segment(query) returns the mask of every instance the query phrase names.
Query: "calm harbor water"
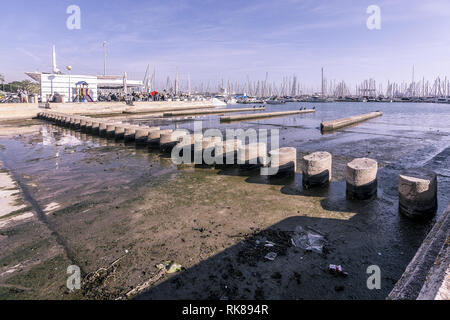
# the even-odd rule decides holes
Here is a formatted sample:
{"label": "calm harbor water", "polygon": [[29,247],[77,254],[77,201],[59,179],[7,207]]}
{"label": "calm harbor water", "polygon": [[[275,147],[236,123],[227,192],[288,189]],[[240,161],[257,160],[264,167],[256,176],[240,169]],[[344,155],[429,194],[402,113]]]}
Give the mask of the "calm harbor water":
{"label": "calm harbor water", "polygon": [[[267,127],[282,127],[302,129],[298,138],[311,139],[319,139],[323,137],[318,129],[321,122],[379,110],[385,114],[381,117],[360,124],[355,128],[340,129],[337,135],[341,132],[400,136],[406,134],[413,138],[420,138],[431,133],[437,133],[436,138],[441,138],[445,141],[449,141],[450,127],[450,105],[444,104],[400,103],[354,103],[336,102],[334,103],[288,103],[281,105],[266,105],[266,110],[260,112],[269,112],[297,110],[302,107],[309,109],[315,107],[317,112],[310,114],[302,114],[256,120],[246,120],[242,122],[228,124],[220,123],[218,115],[212,115],[195,118],[201,120],[203,128],[219,128],[223,129],[230,128]],[[179,128],[193,129],[193,121],[184,120],[178,124]],[[227,108],[251,107],[253,105],[228,105]],[[141,120],[137,122],[145,124],[146,120]],[[240,113],[231,113],[235,115]]]}
{"label": "calm harbor water", "polygon": [[[266,112],[297,110],[302,107],[307,108],[316,108],[316,112],[311,114],[302,114],[229,123],[221,123],[218,115],[211,115],[188,120],[169,122],[140,119],[135,121],[140,124],[157,125],[167,128],[181,128],[193,131],[194,127],[194,121],[201,121],[202,129],[217,128],[225,134],[225,129],[250,128],[278,129],[280,133],[280,147],[290,146],[299,148],[305,151],[313,151],[321,148],[339,153],[345,153],[355,141],[355,157],[361,153],[356,142],[366,141],[366,148],[371,148],[370,142],[374,142],[379,149],[375,154],[381,158],[376,160],[391,162],[400,160],[404,155],[412,157],[410,165],[421,165],[438,151],[443,150],[450,146],[450,104],[391,103],[353,103],[337,102],[335,103],[288,103],[281,105],[266,105]],[[331,120],[370,112],[378,110],[383,111],[383,116],[361,123],[356,126],[344,128],[331,133],[322,134],[319,128],[322,121]],[[232,105],[227,108],[248,107],[252,105]],[[337,145],[345,145],[345,150],[338,151]],[[424,152],[414,153],[417,148],[422,148]],[[386,144],[380,144],[382,140]]]}

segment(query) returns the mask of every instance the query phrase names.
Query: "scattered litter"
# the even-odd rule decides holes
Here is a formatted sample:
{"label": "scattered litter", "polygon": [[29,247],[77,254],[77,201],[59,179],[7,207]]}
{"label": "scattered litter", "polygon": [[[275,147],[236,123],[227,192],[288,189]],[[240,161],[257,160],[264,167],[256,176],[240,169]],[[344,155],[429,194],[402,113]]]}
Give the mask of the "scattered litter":
{"label": "scattered litter", "polygon": [[273,252],[268,252],[270,253],[266,254],[265,258],[271,261],[272,261],[277,257],[277,253]]}
{"label": "scattered litter", "polygon": [[341,265],[338,265],[330,264],[328,269],[330,273],[334,275],[347,276],[348,274],[348,273],[343,271],[343,269]]}
{"label": "scattered litter", "polygon": [[270,241],[266,241],[266,244],[263,246],[268,247],[272,247],[276,245],[274,243]]}
{"label": "scattered litter", "polygon": [[164,269],[166,270],[166,273],[170,274],[182,271],[184,271],[184,268],[179,264],[169,260],[167,261],[165,261],[160,264],[157,265],[157,268],[161,270]]}
{"label": "scattered litter", "polygon": [[302,248],[308,251],[314,251],[319,253],[323,252],[323,249],[325,241],[323,236],[319,234],[308,231],[299,226],[298,225],[295,229],[294,235],[292,236],[291,241],[293,246]]}
{"label": "scattered litter", "polygon": [[262,230],[252,230],[253,234],[245,235],[245,240],[241,242],[240,249],[237,255],[238,263],[245,264],[254,267],[261,261],[267,261],[265,257],[268,253],[272,252],[277,254],[273,258],[282,256],[286,256],[288,248],[292,246],[290,239],[293,233],[292,231],[286,231],[275,229]]}

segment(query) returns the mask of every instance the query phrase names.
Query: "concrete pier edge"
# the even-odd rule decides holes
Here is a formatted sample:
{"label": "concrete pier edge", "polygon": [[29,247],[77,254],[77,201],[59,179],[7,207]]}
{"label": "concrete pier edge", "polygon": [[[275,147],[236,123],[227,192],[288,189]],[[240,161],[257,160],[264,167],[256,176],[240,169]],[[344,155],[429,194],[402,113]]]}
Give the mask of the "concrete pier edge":
{"label": "concrete pier edge", "polygon": [[389,294],[387,299],[392,300],[409,300],[418,299],[423,300],[446,299],[450,299],[450,279],[449,256],[450,228],[450,203],[447,208],[438,219],[411,261],[408,265],[403,274]]}
{"label": "concrete pier edge", "polygon": [[240,120],[253,119],[262,118],[275,117],[307,113],[314,113],[316,109],[306,109],[308,110],[287,111],[279,112],[259,113],[245,114],[241,115],[225,116],[220,117],[220,121],[223,122],[228,122]]}
{"label": "concrete pier edge", "polygon": [[190,110],[180,111],[164,112],[163,116],[165,117],[169,117],[187,115],[202,115],[213,114],[230,113],[234,112],[255,111],[260,111],[265,110],[265,107],[259,107],[255,108],[241,108],[215,109],[195,110],[189,111]]}
{"label": "concrete pier edge", "polygon": [[127,113],[132,114],[161,113],[170,111],[174,111],[215,108],[215,106],[211,100],[204,101],[163,101],[141,102],[135,102],[133,107],[128,106],[125,102],[104,102],[82,103],[49,103],[50,109],[43,107],[43,103],[8,103],[2,104],[2,108],[0,108],[0,120],[10,120],[31,119],[36,117],[39,112],[59,112],[68,115],[98,115],[121,114]]}
{"label": "concrete pier edge", "polygon": [[374,118],[378,117],[383,115],[383,112],[377,111],[365,114],[348,117],[334,120],[326,121],[322,122],[320,126],[322,132],[337,130],[338,129],[365,121]]}

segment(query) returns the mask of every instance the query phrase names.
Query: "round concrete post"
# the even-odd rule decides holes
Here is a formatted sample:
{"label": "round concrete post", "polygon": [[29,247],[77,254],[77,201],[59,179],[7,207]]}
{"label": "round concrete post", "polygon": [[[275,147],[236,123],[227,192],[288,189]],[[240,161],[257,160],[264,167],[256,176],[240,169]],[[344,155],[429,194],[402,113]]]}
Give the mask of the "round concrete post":
{"label": "round concrete post", "polygon": [[68,116],[63,116],[61,120],[61,126],[65,127],[67,126]]}
{"label": "round concrete post", "polygon": [[195,134],[191,134],[184,136],[186,137],[182,137],[181,141],[176,145],[183,149],[180,150],[180,156],[184,156],[184,151],[191,155],[191,162],[189,163],[186,162],[185,164],[193,164],[195,160],[195,146],[196,142],[200,147],[199,149],[200,153],[202,153],[202,149],[201,148],[203,138],[203,134],[199,133],[193,133]]}
{"label": "round concrete post", "polygon": [[68,126],[68,128],[73,129],[73,128],[75,124],[75,117],[71,115],[70,118]]}
{"label": "round concrete post", "polygon": [[63,117],[63,115],[59,114],[58,114],[55,119],[56,120],[55,123],[60,126],[61,126]]}
{"label": "round concrete post", "polygon": [[376,161],[372,159],[366,158],[357,158],[347,164],[346,177],[346,186],[347,184],[346,193],[348,199],[354,199],[361,200],[372,199],[377,196],[377,174],[378,166]]}
{"label": "round concrete post", "polygon": [[148,148],[151,149],[159,149],[160,145],[160,138],[162,134],[172,133],[174,131],[170,129],[165,129],[163,130],[157,130],[149,132],[148,139]]}
{"label": "round concrete post", "polygon": [[73,129],[78,129],[80,125],[80,121],[79,117],[75,116],[71,117],[71,126],[69,126]]}
{"label": "round concrete post", "polygon": [[63,124],[63,120],[64,122],[65,116],[63,115],[58,115],[57,120],[57,124],[60,126],[64,125]]}
{"label": "round concrete post", "polygon": [[176,130],[176,131],[165,133],[161,133],[160,136],[160,151],[166,153],[171,153],[172,150],[179,141],[182,136],[187,135],[187,131]]}
{"label": "round concrete post", "polygon": [[83,117],[80,120],[80,131],[82,132],[86,132],[86,128],[87,118]]}
{"label": "round concrete post", "polygon": [[240,168],[245,170],[258,168],[267,164],[267,147],[265,143],[259,142],[261,143],[249,143],[251,144],[241,146],[238,151],[238,164]]}
{"label": "round concrete post", "polygon": [[158,127],[142,127],[138,129],[137,129],[135,133],[135,140],[136,144],[142,146],[147,145],[148,141],[148,137],[150,132],[153,131],[158,131],[161,129]]}
{"label": "round concrete post", "polygon": [[99,125],[99,136],[102,137],[106,137],[106,135],[107,127],[110,123],[106,121],[101,121]]}
{"label": "round concrete post", "polygon": [[317,187],[324,186],[328,185],[331,179],[332,175],[332,157],[331,153],[319,151],[307,155],[303,157],[301,162],[302,178],[302,184],[305,189],[313,187]]}
{"label": "round concrete post", "polygon": [[84,117],[79,116],[75,122],[75,129],[81,129],[81,122],[83,118]]}
{"label": "round concrete post", "polygon": [[150,129],[149,127],[142,127],[138,129],[136,129],[135,134],[135,141],[136,145],[141,145],[139,146],[146,145],[148,140],[148,136]]}
{"label": "round concrete post", "polygon": [[114,136],[115,140],[120,140],[124,139],[125,129],[127,125],[125,124],[116,124],[114,130]]}
{"label": "round concrete post", "polygon": [[106,137],[109,139],[114,139],[115,137],[115,129],[118,124],[121,124],[119,123],[108,123],[106,126]]}
{"label": "round concrete post", "polygon": [[136,130],[140,128],[138,125],[129,125],[125,127],[124,136],[124,141],[127,142],[131,142],[135,141],[135,136]]}
{"label": "round concrete post", "polygon": [[90,118],[86,120],[86,127],[85,132],[88,133],[92,133],[92,128],[93,120]]}
{"label": "round concrete post", "polygon": [[92,123],[92,127],[91,132],[92,134],[99,135],[99,131],[100,123],[99,121],[93,121]]}
{"label": "round concrete post", "polygon": [[202,149],[204,149],[204,150],[212,147],[216,147],[214,146],[221,143],[220,142],[223,140],[219,137],[203,137],[202,140]]}
{"label": "round concrete post", "polygon": [[437,211],[437,176],[435,172],[424,168],[412,168],[403,171],[399,176],[399,212],[411,218],[424,218],[432,216]]}
{"label": "round concrete post", "polygon": [[269,151],[270,159],[270,167],[277,171],[276,175],[291,174],[295,174],[297,167],[297,152],[296,148],[290,147],[285,147],[277,149]]}
{"label": "round concrete post", "polygon": [[58,115],[57,114],[53,114],[52,117],[52,123],[57,124],[58,119]]}
{"label": "round concrete post", "polygon": [[238,151],[241,146],[242,148],[242,141],[238,139],[230,139],[223,141],[221,148],[217,148],[216,151],[220,154],[222,154],[222,158],[223,158],[222,164],[217,164],[216,162],[216,167],[219,168],[231,167],[236,166],[238,157]]}
{"label": "round concrete post", "polygon": [[195,133],[193,134],[189,134],[185,137],[184,138],[185,144],[188,144],[194,146],[196,142],[197,143],[200,145],[202,145],[203,138],[203,134],[201,133]]}
{"label": "round concrete post", "polygon": [[222,148],[223,142],[221,137],[217,137],[213,136],[214,137],[203,137],[202,142],[202,165],[205,166],[214,166],[216,162],[215,155],[216,157],[216,151],[220,153]]}

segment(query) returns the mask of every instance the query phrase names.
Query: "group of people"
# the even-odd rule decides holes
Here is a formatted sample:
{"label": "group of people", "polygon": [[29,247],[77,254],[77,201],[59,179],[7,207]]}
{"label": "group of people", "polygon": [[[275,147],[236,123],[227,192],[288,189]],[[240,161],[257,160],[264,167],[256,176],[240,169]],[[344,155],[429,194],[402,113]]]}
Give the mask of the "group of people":
{"label": "group of people", "polygon": [[0,93],[0,103],[24,103],[33,102],[33,95],[30,96],[27,90],[23,89],[18,89],[17,92],[4,92]]}
{"label": "group of people", "polygon": [[164,89],[163,93],[155,92],[157,91],[147,93],[139,92],[134,92],[126,94],[122,92],[99,92],[98,97],[98,101],[165,101],[169,98]]}
{"label": "group of people", "polygon": [[[170,99],[179,99],[183,100],[190,97],[182,94],[175,96],[165,90],[161,92],[154,91],[152,92],[135,92],[127,93],[116,91],[99,91],[98,94],[97,101],[112,102],[117,102],[150,101],[167,101]],[[0,103],[16,103],[23,102],[21,103],[33,102],[32,96],[30,99],[27,90],[23,89],[19,89],[17,92],[8,94],[0,94]],[[64,98],[61,94],[55,92],[51,95],[47,95],[48,102],[59,103],[63,102]]]}

